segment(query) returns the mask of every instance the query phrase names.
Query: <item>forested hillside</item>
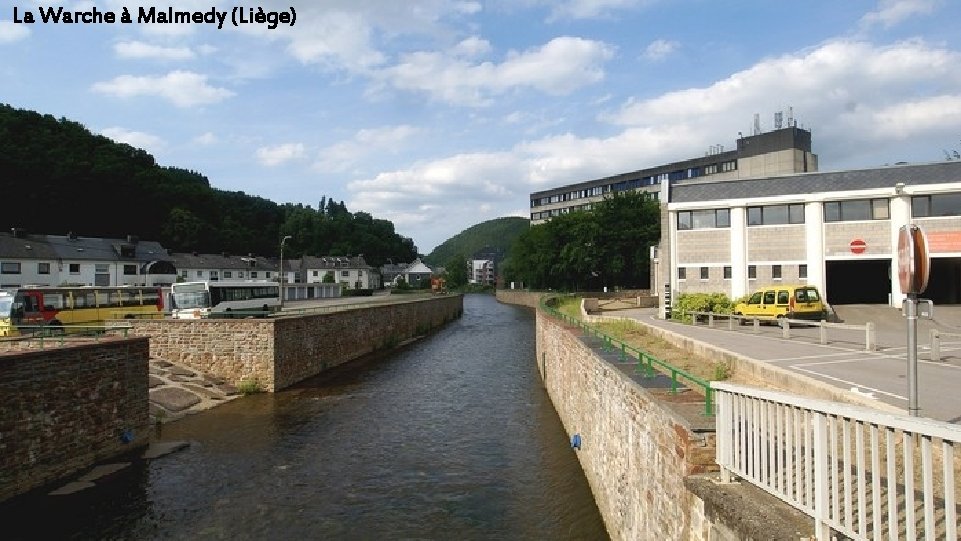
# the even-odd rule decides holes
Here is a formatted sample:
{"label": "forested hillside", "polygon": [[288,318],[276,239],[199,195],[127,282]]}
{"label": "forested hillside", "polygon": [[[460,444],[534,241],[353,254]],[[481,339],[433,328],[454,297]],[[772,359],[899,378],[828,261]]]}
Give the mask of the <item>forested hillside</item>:
{"label": "forested hillside", "polygon": [[474,253],[487,247],[492,248],[496,251],[506,254],[515,240],[521,233],[529,228],[529,220],[521,217],[502,217],[477,224],[459,233],[438,246],[424,259],[426,263],[433,266],[446,264],[454,257],[471,257]]}
{"label": "forested hillside", "polygon": [[123,237],[127,235],[158,241],[172,250],[276,256],[282,234],[294,237],[285,246],[285,253],[293,257],[306,253],[312,255],[364,255],[368,263],[379,266],[387,260],[411,262],[417,254],[412,240],[397,234],[392,223],[364,213],[350,213],[343,203],[321,198],[317,208],[300,204],[280,204],[255,196],[212,188],[208,179],[198,172],[158,165],[149,153],[92,133],[79,123],[0,104],[0,189],[4,202],[0,223],[4,228],[21,227],[32,233],[63,234],[70,232],[85,236]]}

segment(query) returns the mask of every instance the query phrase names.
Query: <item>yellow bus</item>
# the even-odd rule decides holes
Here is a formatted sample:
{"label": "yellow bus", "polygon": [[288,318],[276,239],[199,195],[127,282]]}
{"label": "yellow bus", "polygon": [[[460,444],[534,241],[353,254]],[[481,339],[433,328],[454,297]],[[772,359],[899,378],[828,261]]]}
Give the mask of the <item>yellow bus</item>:
{"label": "yellow bus", "polygon": [[54,333],[70,332],[70,327],[93,326],[102,326],[106,320],[137,318],[163,318],[163,296],[161,288],[156,286],[128,286],[108,287],[86,286],[66,287],[43,286],[39,287],[24,287],[9,291],[0,300],[0,336],[18,335],[20,330],[37,330],[45,328]]}

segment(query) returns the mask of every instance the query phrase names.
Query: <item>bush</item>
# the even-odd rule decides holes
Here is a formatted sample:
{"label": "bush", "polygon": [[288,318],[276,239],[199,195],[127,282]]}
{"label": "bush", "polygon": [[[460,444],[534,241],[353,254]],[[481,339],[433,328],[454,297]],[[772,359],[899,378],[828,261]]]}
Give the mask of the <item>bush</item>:
{"label": "bush", "polygon": [[350,289],[348,290],[342,290],[342,297],[350,297],[373,296],[373,289]]}
{"label": "bush", "polygon": [[672,305],[672,310],[671,319],[682,321],[686,323],[690,323],[691,319],[690,312],[712,312],[722,314],[729,314],[733,311],[734,304],[725,293],[691,293],[677,295]]}

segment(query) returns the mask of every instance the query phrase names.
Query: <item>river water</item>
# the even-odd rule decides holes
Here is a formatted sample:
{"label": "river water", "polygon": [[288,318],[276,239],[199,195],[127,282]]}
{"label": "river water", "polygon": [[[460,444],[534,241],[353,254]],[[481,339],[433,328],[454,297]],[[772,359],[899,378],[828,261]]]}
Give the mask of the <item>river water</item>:
{"label": "river water", "polygon": [[249,396],[164,426],[157,439],[190,442],[189,448],[162,458],[133,464],[90,489],[68,496],[37,496],[0,506],[0,530],[18,538],[137,539],[608,539],[603,524],[573,450],[535,371],[533,314],[526,309],[499,304],[491,295],[467,295],[463,317],[421,341],[277,393]]}

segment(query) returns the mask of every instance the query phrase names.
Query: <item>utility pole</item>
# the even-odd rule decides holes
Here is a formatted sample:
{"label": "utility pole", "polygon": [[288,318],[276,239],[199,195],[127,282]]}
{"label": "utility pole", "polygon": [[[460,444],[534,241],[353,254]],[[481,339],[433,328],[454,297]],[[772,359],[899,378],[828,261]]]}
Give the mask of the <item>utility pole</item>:
{"label": "utility pole", "polygon": [[283,261],[283,254],[285,242],[293,238],[291,235],[287,235],[282,238],[280,245],[279,284],[279,296],[280,308],[283,308],[285,294],[284,293],[284,280],[285,276]]}

